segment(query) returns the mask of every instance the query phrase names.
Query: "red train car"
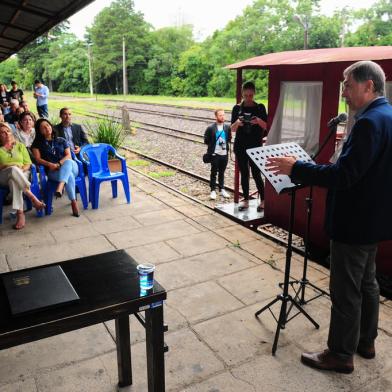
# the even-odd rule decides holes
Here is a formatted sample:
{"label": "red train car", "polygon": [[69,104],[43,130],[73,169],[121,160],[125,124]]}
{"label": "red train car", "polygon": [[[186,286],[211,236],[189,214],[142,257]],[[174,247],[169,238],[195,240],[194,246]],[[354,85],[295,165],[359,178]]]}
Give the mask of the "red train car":
{"label": "red train car", "polygon": [[[243,69],[269,69],[268,116],[269,138],[276,142],[297,141],[311,154],[325,139],[329,131],[327,124],[330,119],[338,115],[343,70],[351,64],[360,60],[373,60],[381,65],[387,75],[387,96],[392,100],[392,45],[382,47],[361,47],[303,50],[274,53],[256,57],[228,66],[228,68],[237,70],[237,102],[241,100],[241,87],[243,80]],[[326,189],[315,187],[313,191],[313,211],[310,230],[310,245],[322,249],[328,249],[329,240],[323,228],[324,224]],[[288,224],[289,197],[285,195],[277,195],[270,185],[266,184],[264,221],[286,229]],[[300,236],[304,236],[306,225],[306,208],[305,199],[309,193],[309,187],[297,192],[294,233]],[[392,277],[392,240],[380,244],[377,262],[378,273]],[[336,140],[333,136],[317,158],[317,163],[328,163],[335,150]],[[349,120],[346,127],[350,126]],[[238,180],[236,186],[238,190]]]}

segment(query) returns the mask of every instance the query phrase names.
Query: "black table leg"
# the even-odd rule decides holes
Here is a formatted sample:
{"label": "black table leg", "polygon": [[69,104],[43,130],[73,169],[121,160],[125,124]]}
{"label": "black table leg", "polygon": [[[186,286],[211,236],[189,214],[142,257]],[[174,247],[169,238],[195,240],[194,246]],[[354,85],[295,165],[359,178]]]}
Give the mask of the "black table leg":
{"label": "black table leg", "polygon": [[160,305],[149,309],[145,311],[146,340],[147,362],[148,392],[165,392],[165,379],[164,356],[164,335],[163,312],[163,306],[161,303]]}
{"label": "black table leg", "polygon": [[129,315],[125,314],[120,316],[115,319],[116,343],[117,351],[118,373],[119,382],[118,383],[119,387],[123,387],[128,386],[132,384],[131,352],[130,345],[130,334],[129,319]]}

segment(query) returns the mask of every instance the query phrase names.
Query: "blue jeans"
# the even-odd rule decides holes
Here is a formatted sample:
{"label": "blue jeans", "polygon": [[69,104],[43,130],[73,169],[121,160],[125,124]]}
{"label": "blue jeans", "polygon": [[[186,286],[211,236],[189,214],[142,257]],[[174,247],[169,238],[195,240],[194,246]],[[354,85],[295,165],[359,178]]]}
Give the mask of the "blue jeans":
{"label": "blue jeans", "polygon": [[78,166],[76,162],[70,159],[65,161],[58,171],[48,171],[48,179],[59,182],[65,182],[65,189],[67,193],[69,200],[76,200],[75,185],[75,178],[78,174]]}
{"label": "blue jeans", "polygon": [[45,105],[37,106],[37,110],[39,117],[49,118],[48,117],[48,106],[47,104],[43,104]]}

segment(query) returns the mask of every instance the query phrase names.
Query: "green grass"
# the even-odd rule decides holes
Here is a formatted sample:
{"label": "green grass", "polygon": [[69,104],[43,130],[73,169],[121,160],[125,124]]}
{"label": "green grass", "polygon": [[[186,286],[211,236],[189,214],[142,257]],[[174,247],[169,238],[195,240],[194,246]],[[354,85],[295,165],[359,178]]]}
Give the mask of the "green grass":
{"label": "green grass", "polygon": [[148,166],[151,164],[147,161],[143,160],[138,160],[134,159],[136,160],[127,160],[127,164],[132,167],[139,167],[144,166]]}
{"label": "green grass", "polygon": [[171,171],[160,171],[158,172],[149,172],[148,175],[153,178],[156,179],[158,179],[164,177],[170,177],[175,175],[175,172]]}

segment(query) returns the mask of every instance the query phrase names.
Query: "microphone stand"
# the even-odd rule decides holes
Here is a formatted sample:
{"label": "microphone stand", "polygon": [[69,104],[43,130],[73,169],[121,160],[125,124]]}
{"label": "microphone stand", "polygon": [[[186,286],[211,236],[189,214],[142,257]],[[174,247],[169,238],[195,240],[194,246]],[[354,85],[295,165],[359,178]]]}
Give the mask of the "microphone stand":
{"label": "microphone stand", "polygon": [[[311,184],[308,197],[307,196],[305,200],[306,206],[306,212],[307,216],[305,233],[304,240],[305,249],[304,252],[304,257],[303,274],[301,280],[295,280],[288,282],[291,286],[295,293],[294,300],[297,301],[299,300],[299,304],[303,305],[312,301],[318,298],[323,295],[330,296],[328,292],[318,287],[312,283],[307,279],[307,269],[309,254],[310,230],[312,213],[313,201],[313,187]],[[330,130],[323,142],[317,151],[312,157],[313,160],[315,160],[324,148],[331,138],[337,131],[337,123],[333,123],[329,126]],[[307,285],[314,289],[314,290],[318,292],[315,296],[310,299],[305,300],[305,290]],[[295,291],[294,285],[299,283],[299,289]],[[291,306],[288,312],[288,314],[291,310],[292,306]]]}

